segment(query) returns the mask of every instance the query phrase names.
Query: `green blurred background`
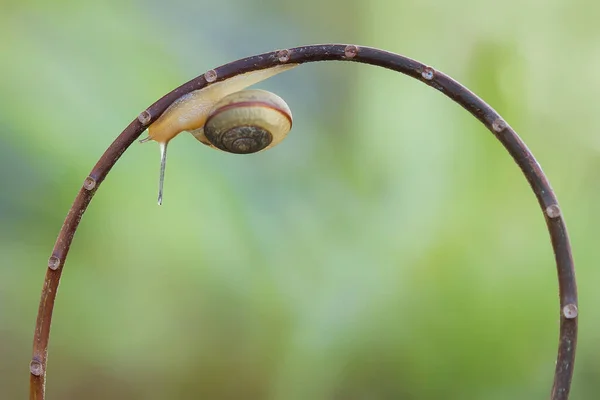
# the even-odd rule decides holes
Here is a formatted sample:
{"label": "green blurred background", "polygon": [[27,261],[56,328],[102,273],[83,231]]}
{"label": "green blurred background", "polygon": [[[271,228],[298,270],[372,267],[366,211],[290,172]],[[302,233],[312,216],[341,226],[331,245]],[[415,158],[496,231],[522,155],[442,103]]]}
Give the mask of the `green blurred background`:
{"label": "green blurred background", "polygon": [[[552,382],[558,339],[559,308],[554,260],[542,213],[527,183],[507,153],[478,121],[437,91],[395,72],[352,63],[321,63],[302,66],[257,85],[285,97],[295,117],[293,132],[280,146],[259,155],[237,156],[210,150],[185,133],[171,143],[164,205],[157,207],[158,145],[135,143],[114,168],[85,215],[73,245],[58,295],[50,340],[47,399],[350,399],[548,399]],[[59,228],[82,182],[105,148],[138,113],[171,89],[209,69],[248,55],[311,43],[340,42],[378,47],[420,60],[456,78],[497,109],[520,134],[541,163],[559,198],[570,230],[579,281],[581,324],[572,399],[596,399],[600,390],[600,321],[597,260],[600,189],[598,102],[600,95],[600,3],[587,0],[503,1],[257,1],[47,2],[0,0],[0,400],[27,398],[33,329],[46,265]]]}

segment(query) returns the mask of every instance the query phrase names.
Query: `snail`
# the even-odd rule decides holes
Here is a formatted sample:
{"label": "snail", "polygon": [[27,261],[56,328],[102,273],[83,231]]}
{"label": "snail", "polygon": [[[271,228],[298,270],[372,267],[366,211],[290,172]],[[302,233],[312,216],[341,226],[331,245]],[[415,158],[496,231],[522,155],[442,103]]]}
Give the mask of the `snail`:
{"label": "snail", "polygon": [[298,64],[288,64],[238,75],[222,81],[210,84],[203,88],[184,95],[172,103],[162,115],[148,127],[148,137],[139,141],[143,143],[153,140],[160,144],[160,167],[158,205],[162,204],[164,179],[168,143],[181,132],[187,131],[203,144],[221,151],[237,154],[247,154],[259,152],[273,147],[284,139],[292,127],[292,114],[290,108],[282,98],[273,93],[263,90],[246,88],[275,75],[295,67]]}

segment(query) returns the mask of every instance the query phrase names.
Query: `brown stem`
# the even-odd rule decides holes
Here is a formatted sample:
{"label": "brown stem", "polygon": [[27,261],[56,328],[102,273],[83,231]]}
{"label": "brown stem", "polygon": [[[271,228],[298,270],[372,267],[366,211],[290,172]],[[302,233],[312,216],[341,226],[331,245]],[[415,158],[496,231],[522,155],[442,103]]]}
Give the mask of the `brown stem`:
{"label": "brown stem", "polygon": [[99,186],[125,150],[136,140],[149,124],[155,121],[176,99],[189,92],[203,88],[209,84],[205,76],[209,77],[210,83],[224,80],[243,73],[267,68],[286,63],[304,63],[322,61],[348,61],[369,64],[396,71],[417,79],[438,90],[462,106],[485,125],[503,145],[523,172],[538,200],[547,224],[555,256],[559,287],[560,307],[560,330],[558,354],[550,400],[568,400],[574,366],[577,337],[578,309],[577,291],[572,253],[565,223],[555,195],[545,175],[533,155],[513,129],[486,103],[466,88],[446,75],[413,59],[374,48],[340,44],[325,44],[299,47],[266,53],[238,60],[217,68],[186,83],[167,94],[152,105],[127,127],[107,149],[84,182],[63,224],[50,258],[41,296],[33,343],[33,354],[30,366],[30,400],[43,400],[45,396],[45,383],[48,345],[53,307],[61,274],[71,243],[83,214]]}

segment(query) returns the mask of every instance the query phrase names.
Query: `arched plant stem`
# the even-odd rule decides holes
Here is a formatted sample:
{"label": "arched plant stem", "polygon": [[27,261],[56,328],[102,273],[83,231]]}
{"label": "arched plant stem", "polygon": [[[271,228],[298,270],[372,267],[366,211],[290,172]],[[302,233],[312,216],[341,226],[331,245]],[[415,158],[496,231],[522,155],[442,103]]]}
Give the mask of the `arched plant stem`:
{"label": "arched plant stem", "polygon": [[564,219],[554,193],[543,171],[531,152],[513,129],[491,107],[465,87],[443,73],[410,58],[375,48],[341,44],[325,44],[298,47],[270,52],[241,59],[219,67],[188,82],[170,92],[149,107],[127,126],[99,159],[80,189],[60,231],[49,261],[41,296],[33,343],[33,354],[30,366],[30,400],[43,400],[45,396],[45,387],[48,346],[52,314],[60,278],[71,244],[79,223],[92,198],[111,169],[127,148],[137,139],[150,123],[154,122],[173,102],[183,95],[209,85],[205,77],[209,75],[211,83],[222,81],[243,73],[267,68],[286,63],[303,63],[323,61],[344,61],[368,64],[396,71],[414,78],[436,89],[459,104],[485,125],[502,144],[520,168],[536,196],[547,224],[555,256],[558,279],[560,306],[560,331],[557,361],[550,400],[568,400],[574,365],[577,338],[578,308],[577,290],[571,248]]}

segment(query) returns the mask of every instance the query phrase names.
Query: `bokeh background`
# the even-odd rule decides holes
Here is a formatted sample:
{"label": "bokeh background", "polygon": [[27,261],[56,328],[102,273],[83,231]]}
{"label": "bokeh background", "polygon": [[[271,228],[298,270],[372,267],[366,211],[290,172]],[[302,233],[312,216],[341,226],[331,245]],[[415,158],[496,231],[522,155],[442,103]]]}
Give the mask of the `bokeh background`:
{"label": "bokeh background", "polygon": [[[267,399],[277,400],[458,399],[548,399],[558,343],[558,294],[553,256],[542,213],[522,174],[495,138],[464,110],[430,87],[391,71],[350,63],[321,63],[302,66],[257,85],[282,95],[294,110],[294,131],[280,146],[259,155],[237,156],[210,150],[185,133],[170,144],[164,205],[156,206],[159,150],[156,144],[134,144],[114,168],[90,206],[76,235],[58,295],[50,340],[47,399]],[[520,133],[547,173],[561,203],[573,244],[580,294],[580,336],[572,400],[596,399],[600,390],[600,328],[598,251],[600,144],[597,100],[600,96],[600,3],[589,0],[507,1],[360,0],[107,2],[0,0],[0,399],[27,398],[32,338],[44,273],[57,233],[79,187],[105,148],[138,113],[171,89],[209,69],[248,55],[311,43],[340,42],[379,47],[417,59],[454,77],[486,100]]]}

